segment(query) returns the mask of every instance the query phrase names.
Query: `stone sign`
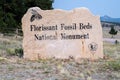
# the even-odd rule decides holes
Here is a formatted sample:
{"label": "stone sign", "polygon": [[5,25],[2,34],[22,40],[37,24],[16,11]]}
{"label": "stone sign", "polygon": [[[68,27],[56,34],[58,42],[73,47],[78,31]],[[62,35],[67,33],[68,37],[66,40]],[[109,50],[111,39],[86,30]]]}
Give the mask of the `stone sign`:
{"label": "stone sign", "polygon": [[59,10],[41,10],[41,9],[37,7],[34,7],[29,9],[22,19],[22,24],[23,36],[24,36],[23,40],[24,58],[30,59],[32,60],[36,60],[40,58],[52,58],[52,57],[65,59],[70,57],[74,57],[75,59],[82,58],[98,59],[103,57],[103,51],[102,28],[100,22],[99,16],[95,16],[91,14],[89,10],[86,8],[80,8],[69,11]]}

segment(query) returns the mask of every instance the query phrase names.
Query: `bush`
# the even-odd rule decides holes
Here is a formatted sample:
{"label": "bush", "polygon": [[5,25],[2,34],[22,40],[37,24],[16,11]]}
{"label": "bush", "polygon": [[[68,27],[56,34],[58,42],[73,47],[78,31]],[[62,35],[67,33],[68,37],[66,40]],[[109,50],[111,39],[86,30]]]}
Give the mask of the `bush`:
{"label": "bush", "polygon": [[113,61],[107,62],[106,67],[108,69],[115,71],[120,71],[120,64],[119,60],[117,61]]}
{"label": "bush", "polygon": [[8,55],[11,56],[17,56],[21,58],[22,56],[23,58],[23,49],[21,48],[15,48],[17,49],[12,48],[8,48],[7,51]]}
{"label": "bush", "polygon": [[8,55],[11,56],[15,56],[16,55],[15,50],[14,48],[9,48],[6,50]]}
{"label": "bush", "polygon": [[115,40],[115,43],[116,45],[120,43],[119,42],[118,40]]}
{"label": "bush", "polygon": [[21,48],[17,48],[19,49],[15,49],[15,52],[17,56],[21,58],[22,56],[23,58],[23,49]]}

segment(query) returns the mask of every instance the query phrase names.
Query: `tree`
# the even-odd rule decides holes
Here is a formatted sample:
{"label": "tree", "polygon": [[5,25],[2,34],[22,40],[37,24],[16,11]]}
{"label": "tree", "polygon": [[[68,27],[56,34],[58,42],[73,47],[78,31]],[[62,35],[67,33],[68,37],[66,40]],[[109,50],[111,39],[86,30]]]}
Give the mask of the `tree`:
{"label": "tree", "polygon": [[28,8],[37,6],[44,10],[48,10],[53,9],[52,4],[54,1],[55,0],[0,0],[0,32],[5,33],[13,32],[16,30],[14,29],[21,28],[21,19],[25,13],[28,9]]}
{"label": "tree", "polygon": [[117,33],[117,31],[115,30],[113,25],[111,25],[111,31],[110,29],[109,34],[111,34],[113,36],[111,37],[112,39],[114,34],[115,36]]}

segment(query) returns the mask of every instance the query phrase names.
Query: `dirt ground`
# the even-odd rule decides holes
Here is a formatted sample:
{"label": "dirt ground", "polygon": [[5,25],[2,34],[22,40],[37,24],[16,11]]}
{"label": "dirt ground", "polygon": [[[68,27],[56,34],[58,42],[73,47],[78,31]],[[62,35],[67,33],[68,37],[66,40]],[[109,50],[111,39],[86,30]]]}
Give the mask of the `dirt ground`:
{"label": "dirt ground", "polygon": [[[8,59],[4,58],[1,58],[0,61],[0,80],[120,80],[120,62],[119,64],[120,60],[106,59],[108,60],[103,59],[95,61],[86,60],[86,59],[77,60],[77,61],[73,59],[65,60],[55,59],[51,59],[45,60],[43,59],[35,61],[30,61],[23,59],[21,59],[16,57],[12,57]],[[111,64],[109,64],[110,61],[110,63],[112,62],[116,63],[115,65]],[[119,67],[116,67],[117,66]]]}
{"label": "dirt ground", "polygon": [[[116,44],[113,42],[108,42],[104,41],[104,59],[94,60],[82,59],[76,60],[71,58],[69,59],[64,60],[60,59],[42,59],[34,61],[26,60],[15,55],[13,55],[15,47],[16,48],[21,48],[22,46],[22,37],[15,38],[15,37],[2,36],[1,38],[0,36],[0,80],[120,80],[120,43]],[[104,32],[106,36],[108,34]],[[117,38],[119,37],[117,36],[116,36]]]}

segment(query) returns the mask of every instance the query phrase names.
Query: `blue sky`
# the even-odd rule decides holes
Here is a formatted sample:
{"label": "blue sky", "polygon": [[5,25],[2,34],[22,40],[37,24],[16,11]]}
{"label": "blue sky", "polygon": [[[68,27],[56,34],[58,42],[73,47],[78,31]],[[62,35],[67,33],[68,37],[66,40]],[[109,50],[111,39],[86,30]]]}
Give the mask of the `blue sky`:
{"label": "blue sky", "polygon": [[58,9],[71,10],[75,8],[82,7],[87,7],[94,15],[98,15],[102,16],[107,15],[114,18],[120,18],[120,0],[55,0],[53,4],[54,9]]}

